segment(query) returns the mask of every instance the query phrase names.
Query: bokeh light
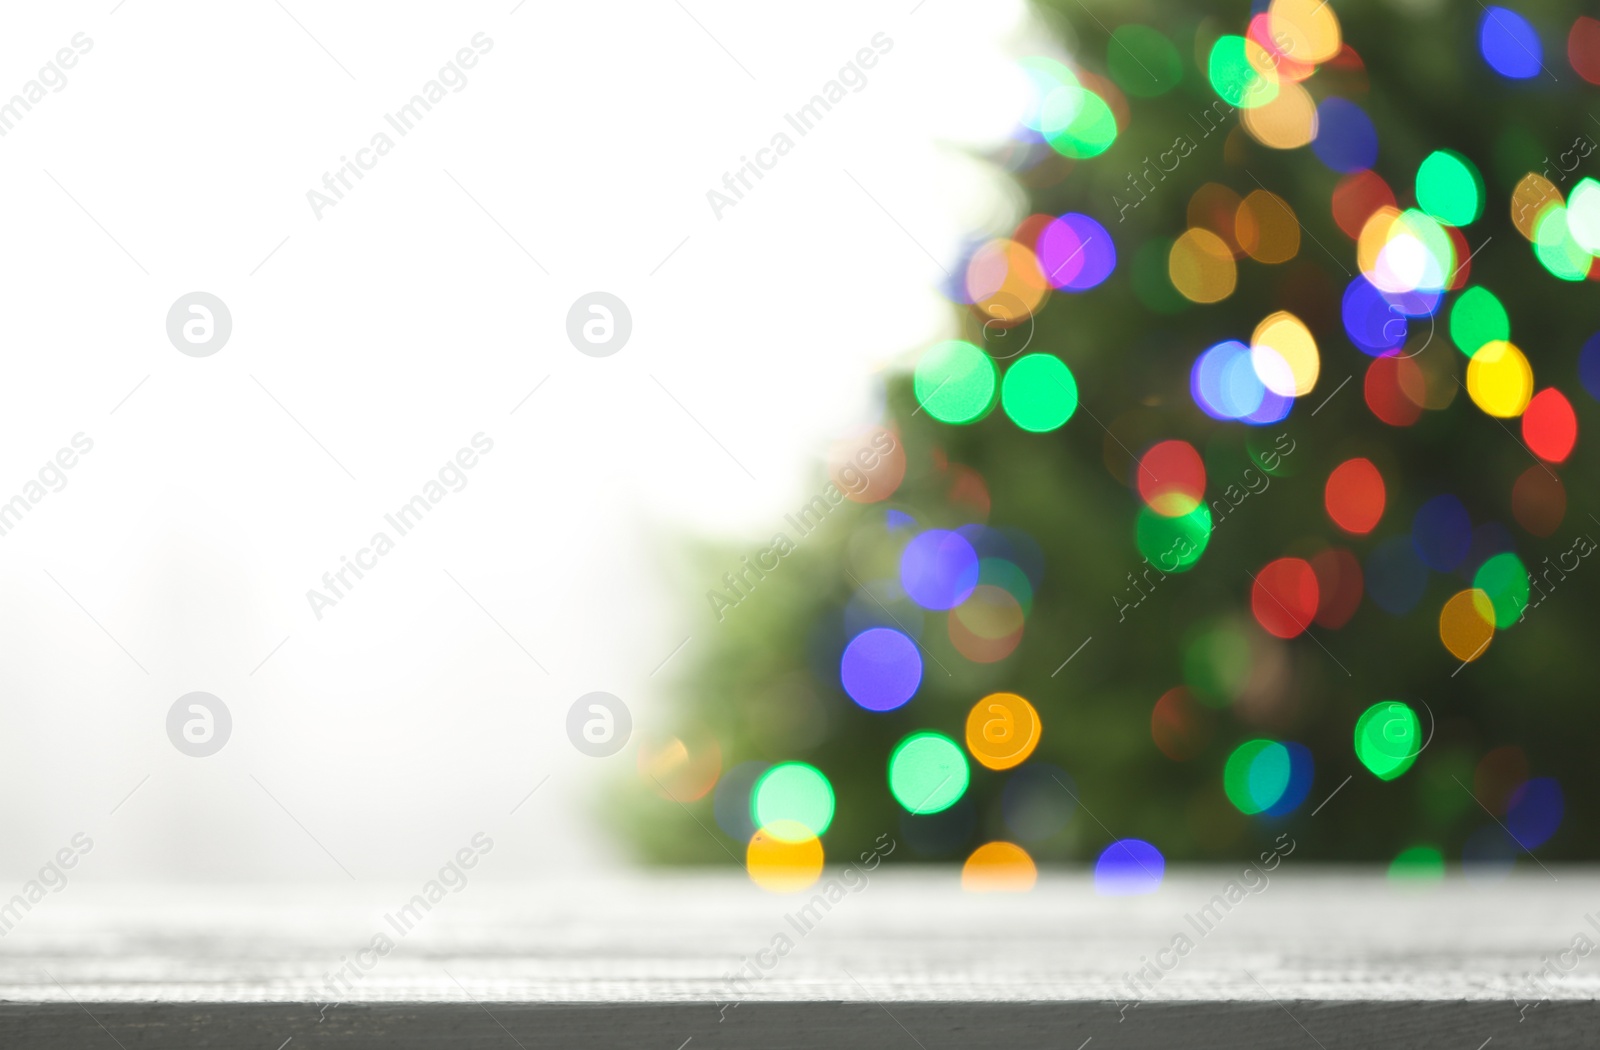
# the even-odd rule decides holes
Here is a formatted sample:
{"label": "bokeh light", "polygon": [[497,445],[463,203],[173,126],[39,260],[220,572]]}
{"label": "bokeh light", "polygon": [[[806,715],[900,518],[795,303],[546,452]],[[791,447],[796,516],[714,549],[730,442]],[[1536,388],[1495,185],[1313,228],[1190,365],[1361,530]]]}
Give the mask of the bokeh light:
{"label": "bokeh light", "polygon": [[1478,659],[1487,649],[1495,634],[1496,610],[1488,594],[1478,588],[1469,588],[1458,592],[1445,603],[1439,618],[1439,636],[1446,649],[1457,659],[1466,663]]}
{"label": "bokeh light", "polygon": [[1320,0],[1273,0],[1268,9],[1268,35],[1283,53],[1305,63],[1320,64],[1334,58],[1342,48],[1342,36],[1338,20],[1331,4]]}
{"label": "bokeh light", "polygon": [[841,684],[850,698],[866,710],[880,712],[898,708],[910,700],[920,686],[923,670],[922,658],[915,642],[899,630],[880,627],[859,633],[846,647],[840,662]]}
{"label": "bokeh light", "polygon": [[1531,366],[1522,352],[1515,344],[1504,340],[1488,342],[1473,355],[1468,365],[1466,386],[1472,401],[1486,414],[1501,418],[1512,418],[1521,414],[1531,399],[1534,381]]}
{"label": "bokeh light", "polygon": [[1420,208],[1438,221],[1459,227],[1475,222],[1482,213],[1484,201],[1483,180],[1476,168],[1467,158],[1451,150],[1437,150],[1429,155],[1419,167],[1415,182],[1416,198]]}
{"label": "bokeh light", "polygon": [[1106,56],[1107,69],[1113,81],[1129,95],[1147,98],[1162,95],[1178,85],[1182,78],[1181,58],[1172,43],[1158,31],[1148,26],[1130,23],[1119,26],[1111,33]]}
{"label": "bokeh light", "polygon": [[1560,391],[1554,388],[1547,388],[1533,397],[1522,414],[1521,425],[1523,440],[1531,452],[1543,460],[1554,463],[1563,462],[1571,452],[1577,439],[1577,420],[1572,405]]}
{"label": "bokeh light", "polygon": [[1212,231],[1200,228],[1190,228],[1174,241],[1168,254],[1168,275],[1173,287],[1188,300],[1197,303],[1211,303],[1221,301],[1231,295],[1237,285],[1237,270],[1233,253],[1226,242]]}
{"label": "bokeh light", "polygon": [[1521,527],[1535,536],[1548,537],[1558,529],[1565,516],[1567,505],[1565,486],[1546,466],[1539,464],[1527,468],[1517,479],[1512,488],[1512,503],[1513,517]]}
{"label": "bokeh light", "polygon": [[834,791],[826,776],[809,764],[801,762],[784,762],[772,767],[755,782],[751,798],[751,810],[756,824],[773,835],[781,837],[800,827],[809,835],[819,837],[826,832],[833,819],[835,807]]}
{"label": "bokeh light", "polygon": [[1277,97],[1279,79],[1263,48],[1253,40],[1238,35],[1223,35],[1213,45],[1208,61],[1207,76],[1214,91],[1232,106],[1243,109],[1264,105]]}
{"label": "bokeh light", "polygon": [[976,893],[999,892],[1025,892],[1033,888],[1037,880],[1037,869],[1030,855],[1020,846],[1007,842],[990,842],[981,846],[968,857],[962,868],[961,884],[963,891]]}
{"label": "bokeh light", "polygon": [[1030,756],[1041,738],[1042,726],[1036,709],[1024,698],[1014,693],[1002,692],[990,694],[979,701],[970,709],[965,725],[965,738],[968,750],[981,765],[993,770],[1004,770],[1017,766]]}
{"label": "bokeh light", "polygon": [[1193,446],[1187,442],[1175,439],[1160,442],[1150,448],[1140,457],[1135,472],[1139,494],[1151,510],[1165,517],[1177,517],[1191,513],[1203,501],[1206,482],[1206,473],[1203,461]]}
{"label": "bokeh light", "polygon": [[1375,417],[1394,428],[1412,426],[1420,417],[1426,397],[1426,378],[1415,358],[1401,355],[1398,351],[1388,351],[1370,362],[1363,382],[1363,396],[1368,407]]}
{"label": "bokeh light", "polygon": [[1395,701],[1383,701],[1368,708],[1357,720],[1354,732],[1354,744],[1357,757],[1366,768],[1381,780],[1394,780],[1411,767],[1422,748],[1421,726],[1416,714],[1408,705]]}
{"label": "bokeh light", "polygon": [[1306,560],[1287,557],[1275,560],[1262,568],[1255,575],[1251,592],[1251,609],[1257,621],[1268,633],[1280,638],[1293,638],[1304,632],[1315,616],[1319,605],[1319,586],[1315,572]]}
{"label": "bokeh light", "polygon": [[1534,224],[1534,244],[1535,256],[1547,272],[1558,279],[1573,282],[1584,281],[1593,267],[1594,259],[1578,240],[1571,227],[1569,210],[1562,205],[1554,204],[1543,209]]}
{"label": "bokeh light", "polygon": [[1310,560],[1317,577],[1320,599],[1314,623],[1318,626],[1335,630],[1344,627],[1359,609],[1364,590],[1361,564],[1350,550],[1339,548],[1330,548],[1320,552]]}
{"label": "bokeh light", "polygon": [[[1197,406],[1208,415],[1218,420],[1241,420],[1260,412],[1266,403],[1270,392],[1257,373],[1251,348],[1236,340],[1228,340],[1209,347],[1198,356],[1191,370],[1191,395]],[[1285,400],[1273,395],[1277,401]]]}
{"label": "bokeh light", "polygon": [[1226,797],[1242,814],[1253,815],[1263,812],[1278,802],[1290,785],[1292,766],[1289,750],[1278,742],[1266,739],[1254,739],[1241,744],[1231,752],[1224,766],[1223,782]]}
{"label": "bokeh light", "polygon": [[1053,355],[1039,353],[1022,356],[1006,370],[1002,384],[1001,401],[1005,413],[1019,427],[1030,432],[1041,433],[1057,429],[1070,419],[1078,406],[1078,388],[1072,373],[1066,364]]}
{"label": "bokeh light", "polygon": [[1128,896],[1154,893],[1161,885],[1165,868],[1165,858],[1155,846],[1144,840],[1129,838],[1114,841],[1101,852],[1095,864],[1094,877],[1096,892],[1105,896]]}
{"label": "bokeh light", "polygon": [[637,770],[656,794],[664,798],[683,803],[699,800],[712,790],[721,772],[722,758],[721,748],[716,739],[703,733],[687,732],[681,736],[649,733],[642,736],[636,754]]}
{"label": "bokeh light", "polygon": [[1431,569],[1441,572],[1453,571],[1466,557],[1472,540],[1472,527],[1469,513],[1458,498],[1449,494],[1442,494],[1427,501],[1418,510],[1413,520],[1412,533],[1413,542],[1422,561]]}
{"label": "bokeh light", "polygon": [[1260,263],[1275,264],[1287,262],[1298,253],[1300,245],[1300,224],[1292,208],[1281,196],[1259,189],[1248,194],[1238,206],[1234,226],[1236,239],[1244,253]]}
{"label": "bokeh light", "polygon": [[962,749],[949,737],[933,731],[920,731],[907,736],[895,748],[888,761],[888,781],[891,793],[899,804],[910,813],[922,815],[937,813],[955,804],[967,790],[971,770]]}
{"label": "bokeh light", "polygon": [[1168,758],[1179,762],[1191,760],[1201,754],[1211,739],[1213,728],[1209,714],[1196,700],[1188,688],[1180,686],[1165,692],[1155,704],[1151,716],[1151,737],[1158,749]]}
{"label": "bokeh light", "polygon": [[1351,240],[1356,240],[1372,215],[1382,208],[1396,208],[1397,203],[1394,193],[1382,177],[1369,170],[1357,170],[1340,179],[1333,192],[1331,203],[1332,213],[1336,224]]}
{"label": "bokeh light", "polygon": [[1449,331],[1452,341],[1461,352],[1470,358],[1488,343],[1508,341],[1511,333],[1509,318],[1503,305],[1489,290],[1479,285],[1464,289],[1452,305],[1449,316]]}
{"label": "bokeh light", "polygon": [[1593,178],[1586,177],[1576,184],[1568,198],[1567,211],[1567,225],[1572,236],[1582,250],[1592,256],[1600,254],[1600,183]]}
{"label": "bokeh light", "polygon": [[1310,750],[1300,743],[1290,741],[1281,743],[1289,758],[1289,779],[1276,801],[1262,811],[1263,816],[1276,818],[1286,816],[1294,811],[1304,802],[1310,791],[1314,777],[1314,762]]}
{"label": "bokeh light", "polygon": [[1135,530],[1136,546],[1142,556],[1163,573],[1182,572],[1192,568],[1204,553],[1212,532],[1212,518],[1208,505],[1201,503],[1188,513],[1173,517],[1164,516],[1147,507],[1141,508],[1136,520]]}
{"label": "bokeh light", "polygon": [[1331,97],[1324,100],[1317,108],[1317,134],[1311,145],[1314,153],[1323,164],[1337,172],[1347,174],[1373,168],[1377,157],[1378,141],[1376,129],[1364,111],[1354,103],[1340,97]]}
{"label": "bokeh light", "polygon": [[1600,85],[1600,21],[1587,16],[1581,16],[1573,23],[1568,36],[1567,50],[1569,61],[1574,71],[1591,84]]}
{"label": "bokeh light", "polygon": [[1025,613],[1018,599],[1006,588],[980,583],[966,599],[951,611],[947,623],[947,632],[953,646],[966,659],[982,664],[995,663],[1011,655],[1022,640],[1025,623]]}
{"label": "bokeh light", "polygon": [[1516,12],[1502,6],[1486,6],[1479,22],[1479,49],[1485,61],[1494,72],[1509,79],[1527,79],[1538,75],[1543,69],[1543,48],[1537,33],[1529,22]]}
{"label": "bokeh light", "polygon": [[1347,532],[1356,535],[1369,534],[1381,520],[1386,504],[1386,489],[1381,474],[1371,461],[1363,457],[1356,457],[1339,464],[1330,474],[1325,486],[1324,501],[1326,512],[1335,525]]}
{"label": "bokeh light", "polygon": [[1473,588],[1488,597],[1494,626],[1503,629],[1511,626],[1519,620],[1527,606],[1530,592],[1529,577],[1523,562],[1514,552],[1503,552],[1486,559],[1473,576]]}
{"label": "bokeh light", "polygon": [[752,882],[771,893],[795,893],[809,888],[819,880],[824,864],[824,851],[819,839],[800,824],[783,823],[776,826],[759,829],[751,838],[746,850],[746,868]]}
{"label": "bokeh light", "polygon": [[1581,384],[1590,397],[1600,401],[1600,333],[1596,333],[1586,341],[1580,352],[1579,359],[1579,375]]}
{"label": "bokeh light", "polygon": [[1439,849],[1430,846],[1421,845],[1410,847],[1402,851],[1391,862],[1387,871],[1389,881],[1404,883],[1428,883],[1440,881],[1444,876],[1444,861]]}
{"label": "bokeh light", "polygon": [[979,560],[970,542],[959,533],[936,529],[923,532],[908,543],[900,558],[900,580],[905,593],[919,606],[932,610],[949,610],[960,604],[969,597],[978,584]]}
{"label": "bokeh light", "polygon": [[1075,213],[1067,213],[1051,221],[1039,236],[1037,248],[1039,262],[1046,280],[1055,288],[1071,292],[1084,292],[1104,282],[1115,269],[1117,256],[1114,242],[1105,227],[1089,216]]}
{"label": "bokeh light", "polygon": [[1513,792],[1509,799],[1506,814],[1506,827],[1519,846],[1530,851],[1544,845],[1557,831],[1564,815],[1564,795],[1554,778],[1540,777],[1528,781]]}
{"label": "bokeh light", "polygon": [[1252,365],[1258,377],[1270,392],[1285,397],[1303,396],[1313,390],[1320,373],[1320,357],[1313,335],[1300,319],[1287,311],[1277,311],[1260,322],[1251,337]]}
{"label": "bokeh light", "polygon": [[913,392],[919,404],[934,419],[951,424],[967,424],[982,418],[993,408],[997,383],[997,369],[989,355],[973,344],[958,340],[951,340],[934,345],[919,360],[913,376]]}

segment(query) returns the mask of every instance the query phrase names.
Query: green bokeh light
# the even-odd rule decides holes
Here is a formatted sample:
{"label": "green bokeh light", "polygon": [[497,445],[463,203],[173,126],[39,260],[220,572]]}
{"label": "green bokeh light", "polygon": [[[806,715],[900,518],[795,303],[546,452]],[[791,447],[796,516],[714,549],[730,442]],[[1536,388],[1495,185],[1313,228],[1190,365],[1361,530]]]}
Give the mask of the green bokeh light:
{"label": "green bokeh light", "polygon": [[1074,159],[1087,159],[1101,154],[1113,144],[1117,136],[1116,119],[1107,103],[1099,96],[1082,88],[1060,88],[1050,94],[1044,102],[1041,119],[1045,136],[1051,147],[1064,156]]}
{"label": "green bokeh light", "polygon": [[1107,67],[1113,81],[1129,95],[1146,98],[1159,96],[1177,86],[1182,76],[1181,58],[1176,48],[1157,30],[1141,24],[1124,24],[1111,33],[1107,56]]}
{"label": "green bokeh light", "polygon": [[1052,431],[1063,425],[1075,412],[1078,402],[1077,384],[1069,368],[1057,358],[1048,354],[1029,354],[1016,361],[1007,369],[1002,384],[1001,400],[1004,411],[1022,429],[1036,433]]}
{"label": "green bokeh light", "polygon": [[1582,249],[1592,256],[1600,256],[1600,183],[1591,177],[1578,181],[1568,199],[1568,227],[1573,238]]}
{"label": "green bokeh light", "polygon": [[1419,167],[1415,183],[1417,201],[1422,210],[1441,222],[1458,227],[1470,224],[1482,215],[1484,196],[1483,181],[1475,166],[1460,154],[1447,150],[1439,150],[1430,154]]}
{"label": "green bokeh light", "polygon": [[1473,586],[1487,594],[1493,607],[1495,627],[1501,629],[1508,628],[1518,621],[1529,601],[1530,589],[1529,577],[1524,565],[1515,553],[1505,552],[1487,559],[1474,575]]}
{"label": "green bokeh light", "polygon": [[1212,531],[1212,518],[1209,507],[1201,502],[1187,513],[1176,517],[1165,517],[1148,506],[1140,508],[1136,523],[1136,547],[1153,567],[1162,573],[1183,572],[1193,567],[1204,553]]}
{"label": "green bokeh light", "polygon": [[959,800],[966,791],[970,777],[969,765],[961,748],[950,738],[937,732],[921,731],[907,737],[893,750],[888,765],[888,781],[891,792],[898,803],[912,814],[926,815],[943,811]]}
{"label": "green bokeh light", "polygon": [[1534,250],[1538,260],[1550,274],[1560,279],[1574,282],[1584,280],[1594,258],[1578,243],[1569,227],[1567,208],[1552,203],[1542,211],[1535,227]]}
{"label": "green bokeh light", "polygon": [[1464,290],[1452,305],[1449,317],[1449,330],[1451,339],[1462,353],[1470,357],[1490,341],[1509,341],[1511,332],[1508,314],[1498,298],[1482,286],[1473,286]]}
{"label": "green bokeh light", "polygon": [[989,355],[973,344],[957,339],[933,345],[920,359],[915,369],[913,387],[916,400],[930,416],[945,423],[968,424],[984,417],[993,407],[997,382],[997,369]]}
{"label": "green bokeh light", "polygon": [[1421,287],[1443,289],[1449,285],[1453,274],[1457,271],[1456,251],[1454,242],[1445,228],[1439,221],[1420,209],[1408,209],[1402,213],[1400,220],[1404,227],[1422,246],[1428,255],[1430,265],[1422,279]]}
{"label": "green bokeh light", "polygon": [[834,816],[835,796],[828,779],[812,765],[799,762],[787,762],[772,767],[757,780],[751,791],[751,812],[756,826],[770,828],[782,821],[802,826],[813,835],[820,836],[827,830]]}
{"label": "green bokeh light", "polygon": [[1383,701],[1368,708],[1358,719],[1354,733],[1354,745],[1358,759],[1375,775],[1384,781],[1395,779],[1411,767],[1420,751],[1420,723],[1414,711],[1408,706],[1397,701]]}
{"label": "green bokeh light", "polygon": [[1191,638],[1184,647],[1183,674],[1185,682],[1198,699],[1212,707],[1225,707],[1238,697],[1248,681],[1254,666],[1249,637],[1236,621],[1224,620],[1207,627]]}
{"label": "green bokeh light", "polygon": [[1398,881],[1437,882],[1444,877],[1444,861],[1440,851],[1432,846],[1419,845],[1407,848],[1397,855],[1390,865],[1387,873],[1390,880]]}
{"label": "green bokeh light", "polygon": [[1240,744],[1230,755],[1224,767],[1224,790],[1231,803],[1243,813],[1250,815],[1262,812],[1278,802],[1290,783],[1292,764],[1288,749],[1281,744],[1270,740],[1256,739]]}
{"label": "green bokeh light", "polygon": [[1224,34],[1213,46],[1208,63],[1208,80],[1217,94],[1230,104],[1240,108],[1252,108],[1267,104],[1276,98],[1279,90],[1277,80],[1264,77],[1250,62],[1245,37]]}

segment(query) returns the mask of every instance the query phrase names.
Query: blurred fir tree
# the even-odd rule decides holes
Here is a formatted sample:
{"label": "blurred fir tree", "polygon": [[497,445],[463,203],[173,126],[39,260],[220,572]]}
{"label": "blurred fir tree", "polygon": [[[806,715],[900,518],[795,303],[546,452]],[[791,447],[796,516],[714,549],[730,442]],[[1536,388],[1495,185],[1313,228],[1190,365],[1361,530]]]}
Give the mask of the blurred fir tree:
{"label": "blurred fir tree", "polygon": [[[1090,861],[1115,838],[1145,838],[1172,860],[1252,859],[1287,830],[1307,859],[1387,862],[1409,846],[1432,845],[1449,858],[1521,854],[1502,834],[1508,783],[1553,776],[1565,795],[1562,830],[1538,851],[1546,860],[1596,857],[1595,667],[1600,558],[1550,576],[1581,536],[1600,537],[1589,435],[1600,413],[1579,382],[1579,353],[1600,327],[1600,293],[1594,280],[1562,281],[1546,271],[1513,221],[1512,192],[1528,173],[1544,173],[1562,194],[1600,169],[1600,155],[1571,172],[1576,143],[1600,141],[1600,90],[1576,74],[1566,43],[1580,4],[1530,0],[1516,8],[1541,31],[1543,73],[1516,81],[1495,74],[1479,52],[1482,6],[1434,0],[1336,3],[1346,52],[1303,82],[1313,99],[1350,98],[1370,116],[1379,140],[1374,170],[1409,208],[1418,166],[1433,150],[1457,150],[1483,173],[1485,213],[1462,230],[1471,257],[1466,282],[1498,294],[1540,389],[1555,385],[1574,403],[1581,438],[1570,459],[1547,470],[1565,486],[1565,517],[1538,536],[1513,515],[1513,484],[1535,465],[1514,419],[1493,419],[1465,391],[1467,358],[1447,335],[1452,289],[1434,317],[1412,317],[1404,354],[1419,365],[1426,410],[1408,427],[1382,422],[1366,402],[1370,357],[1346,336],[1340,298],[1358,268],[1356,243],[1336,222],[1331,200],[1342,178],[1309,148],[1271,149],[1252,136],[1207,79],[1208,55],[1222,34],[1240,34],[1265,4],[1056,0],[1043,12],[1087,86],[1102,90],[1120,119],[1115,143],[1098,156],[1073,160],[1023,140],[994,161],[1025,187],[1031,214],[1086,213],[1108,229],[1118,260],[1109,280],[1083,293],[1056,291],[1022,324],[1000,326],[958,303],[960,336],[983,344],[1002,373],[1024,353],[1050,353],[1071,367],[1082,402],[1065,427],[1036,435],[1020,428],[998,407],[970,426],[945,425],[920,409],[908,374],[889,379],[887,425],[905,453],[905,476],[888,502],[843,504],[809,535],[770,572],[697,643],[677,685],[681,747],[669,754],[642,740],[649,776],[628,777],[610,814],[642,858],[664,863],[743,862],[752,763],[807,762],[824,772],[837,795],[837,813],[822,840],[830,859],[852,860],[885,834],[905,845],[892,859],[960,861],[989,840],[1020,841],[1038,861]],[[1031,535],[1043,568],[1019,646],[998,663],[972,662],[952,645],[945,612],[918,610],[895,592],[901,550],[918,531],[978,523]],[[885,765],[898,740],[929,728],[962,742],[968,712],[981,697],[1004,690],[1029,699],[1044,725],[1037,751],[1018,770],[992,771],[974,762],[966,796],[940,815],[911,817],[890,793]],[[1202,350],[1225,339],[1249,340],[1258,321],[1281,309],[1300,317],[1320,348],[1321,376],[1283,422],[1261,427],[1209,418],[1190,395],[1191,368]],[[1233,294],[1210,305],[1187,301],[1167,276],[1171,242],[1197,220],[1191,204],[1208,183],[1241,197],[1265,188],[1288,202],[1302,234],[1296,255],[1279,265],[1240,258]],[[1233,486],[1248,497],[1220,504],[1206,551],[1191,571],[1142,577],[1136,456],[1162,439],[1187,440],[1203,455],[1209,504]],[[1342,547],[1363,566],[1368,592],[1347,624],[1279,640],[1251,617],[1252,575],[1280,556],[1310,557]],[[1492,521],[1543,583],[1544,599],[1466,666],[1440,643],[1440,611],[1493,545]],[[1373,602],[1374,550],[1411,532],[1418,507],[1443,492],[1460,497],[1477,528],[1475,550],[1456,572],[1428,571],[1421,599],[1399,616]],[[854,633],[875,623],[908,630],[924,651],[922,684],[910,703],[882,714],[861,709],[840,687],[839,657]],[[1283,817],[1246,816],[1224,794],[1223,767],[1234,747],[1255,737],[1302,743],[1315,761],[1308,801]],[[1358,715],[1379,700],[1401,700],[1417,710],[1427,745],[1405,775],[1384,782],[1360,764],[1351,742]],[[1386,479],[1387,508],[1369,536],[1343,534],[1324,510],[1324,484],[1337,464],[1367,456]],[[1152,709],[1176,687],[1187,689],[1193,755],[1175,761],[1152,740]],[[1136,78],[1163,54],[1122,46],[1131,24],[1159,31],[1178,55],[1177,84],[1149,98]],[[1007,792],[1008,781],[1046,765],[1082,804],[1054,804]],[[767,541],[702,552],[692,586],[713,587]]]}

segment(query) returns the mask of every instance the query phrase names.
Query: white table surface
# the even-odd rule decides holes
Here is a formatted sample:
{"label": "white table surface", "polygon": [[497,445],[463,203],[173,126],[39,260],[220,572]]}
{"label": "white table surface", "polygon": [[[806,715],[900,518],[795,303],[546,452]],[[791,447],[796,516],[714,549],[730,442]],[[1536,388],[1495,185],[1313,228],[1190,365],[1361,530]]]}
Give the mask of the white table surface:
{"label": "white table surface", "polygon": [[[1241,873],[1239,868],[1176,868],[1150,897],[1098,897],[1084,871],[1045,873],[1030,894],[962,893],[954,870],[879,871],[803,933],[790,921],[811,895],[771,896],[728,870],[513,886],[480,879],[447,896],[403,935],[387,920],[418,886],[266,887],[69,887],[34,906],[0,941],[0,999],[16,1002],[366,1002],[687,1003],[1133,1000],[1125,976],[1186,935],[1194,946],[1142,996],[1148,1001],[1528,1000],[1527,977],[1570,948],[1580,933],[1600,945],[1600,869],[1550,866],[1483,883],[1456,875],[1429,886],[1397,886],[1370,869],[1292,869],[1287,861],[1264,887],[1248,895],[1203,936],[1188,919]],[[1600,951],[1544,983],[1545,1000],[1588,1000],[1600,995]],[[726,978],[764,950],[773,966],[737,986]],[[363,970],[355,961],[381,931],[394,947]],[[794,944],[781,958],[772,948],[781,934]],[[343,967],[347,983],[330,985],[326,977]]]}

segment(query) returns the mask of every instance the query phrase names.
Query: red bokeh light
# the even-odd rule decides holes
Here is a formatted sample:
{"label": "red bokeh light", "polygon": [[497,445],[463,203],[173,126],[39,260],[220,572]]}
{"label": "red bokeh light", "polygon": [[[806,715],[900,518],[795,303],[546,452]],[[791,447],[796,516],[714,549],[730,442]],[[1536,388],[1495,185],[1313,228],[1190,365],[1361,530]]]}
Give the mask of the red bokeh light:
{"label": "red bokeh light", "polygon": [[1577,421],[1572,405],[1560,391],[1554,388],[1547,388],[1533,397],[1525,410],[1521,420],[1523,439],[1531,451],[1540,458],[1553,463],[1563,462],[1572,450],[1577,437]]}
{"label": "red bokeh light", "polygon": [[1353,458],[1342,463],[1331,472],[1325,487],[1324,501],[1327,514],[1338,527],[1353,534],[1364,535],[1372,531],[1382,517],[1386,503],[1386,489],[1382,476],[1369,459]]}
{"label": "red bokeh light", "polygon": [[1289,557],[1273,561],[1256,574],[1251,597],[1252,611],[1257,621],[1269,633],[1280,638],[1293,638],[1306,630],[1318,611],[1320,590],[1316,574],[1311,565],[1303,559]]}
{"label": "red bokeh light", "polygon": [[1187,441],[1167,440],[1154,445],[1142,456],[1136,469],[1137,486],[1141,497],[1152,509],[1166,517],[1177,517],[1189,513],[1203,500],[1206,482],[1206,471],[1199,453]]}

